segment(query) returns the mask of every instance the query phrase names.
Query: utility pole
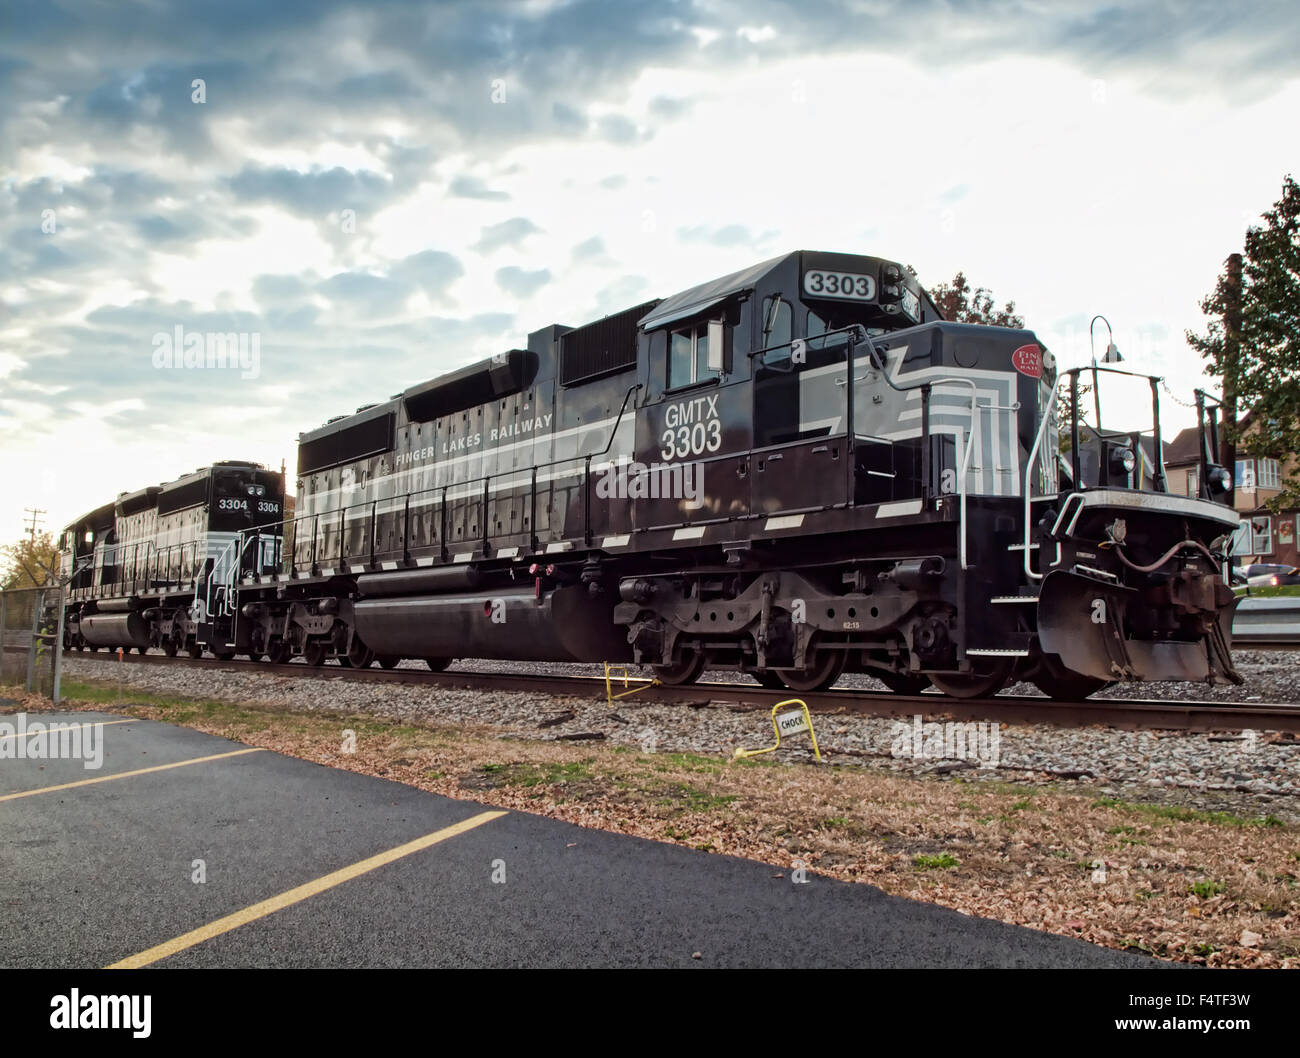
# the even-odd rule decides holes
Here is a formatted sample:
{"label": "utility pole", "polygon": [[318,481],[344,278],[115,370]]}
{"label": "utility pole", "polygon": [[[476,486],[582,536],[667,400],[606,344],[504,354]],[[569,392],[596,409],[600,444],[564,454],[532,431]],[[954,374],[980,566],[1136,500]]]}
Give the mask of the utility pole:
{"label": "utility pole", "polygon": [[30,541],[35,544],[36,533],[38,528],[38,520],[48,512],[44,509],[25,508],[24,514],[30,516],[30,523],[27,529]]}
{"label": "utility pole", "polygon": [[1242,254],[1234,253],[1228,256],[1225,289],[1224,325],[1225,333],[1224,351],[1226,363],[1223,378],[1223,419],[1220,444],[1219,462],[1232,476],[1232,487],[1227,498],[1229,504],[1235,507],[1235,480],[1236,448],[1234,433],[1237,421],[1237,399],[1235,379],[1240,359],[1243,290],[1242,279]]}

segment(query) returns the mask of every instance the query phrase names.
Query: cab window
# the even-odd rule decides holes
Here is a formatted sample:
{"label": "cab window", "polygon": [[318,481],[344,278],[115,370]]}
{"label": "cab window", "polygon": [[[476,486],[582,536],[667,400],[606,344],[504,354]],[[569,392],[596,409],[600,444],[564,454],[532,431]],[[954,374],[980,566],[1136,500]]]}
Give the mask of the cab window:
{"label": "cab window", "polygon": [[791,328],[792,313],[790,303],[776,295],[763,298],[762,309],[761,349],[766,349],[790,343],[792,337]]}
{"label": "cab window", "polygon": [[709,348],[708,321],[701,321],[694,326],[672,331],[669,340],[669,358],[667,384],[669,389],[677,388],[718,377],[718,372],[709,368],[708,363]]}

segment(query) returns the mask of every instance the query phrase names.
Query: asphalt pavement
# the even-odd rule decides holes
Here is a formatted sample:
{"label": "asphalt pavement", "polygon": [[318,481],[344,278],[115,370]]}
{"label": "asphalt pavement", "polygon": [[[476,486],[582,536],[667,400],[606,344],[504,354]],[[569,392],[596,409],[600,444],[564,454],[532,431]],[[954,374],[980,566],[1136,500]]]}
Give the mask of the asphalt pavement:
{"label": "asphalt pavement", "polygon": [[[321,766],[179,727],[107,714],[27,714],[25,722],[98,723],[102,766],[85,768],[96,739],[83,739],[82,759],[21,759],[0,750],[0,967],[584,967],[833,966],[882,967],[1151,967],[1157,961],[888,895],[877,889],[809,874],[807,884],[793,884],[790,869],[580,827],[534,815],[438,796],[390,781]],[[29,746],[41,738],[13,734]]]}

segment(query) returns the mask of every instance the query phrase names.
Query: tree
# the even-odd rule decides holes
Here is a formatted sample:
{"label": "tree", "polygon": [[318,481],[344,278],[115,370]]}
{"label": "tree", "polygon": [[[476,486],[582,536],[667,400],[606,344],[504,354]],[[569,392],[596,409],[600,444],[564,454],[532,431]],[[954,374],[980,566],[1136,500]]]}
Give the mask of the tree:
{"label": "tree", "polygon": [[963,271],[959,271],[950,283],[941,283],[929,291],[931,298],[945,319],[952,322],[968,323],[1015,328],[1024,328],[1024,319],[1015,313],[1015,303],[1009,300],[1002,309],[996,309],[994,296],[987,288],[981,287],[972,289]]}
{"label": "tree", "polygon": [[[1213,292],[1199,303],[1208,320],[1204,334],[1186,333],[1187,342],[1206,359],[1208,373],[1220,379],[1225,393],[1235,392],[1239,411],[1250,413],[1250,430],[1242,431],[1238,423],[1226,424],[1227,435],[1246,455],[1275,458],[1300,451],[1300,187],[1289,173],[1284,179],[1282,196],[1262,217],[1264,223],[1247,229],[1243,253],[1239,329],[1234,333],[1224,321],[1235,293],[1226,266]],[[1275,509],[1300,505],[1300,474],[1292,473],[1282,481],[1282,493],[1269,504]]]}
{"label": "tree", "polygon": [[54,535],[48,531],[24,538],[17,543],[0,547],[0,562],[4,566],[0,575],[0,586],[7,590],[44,586],[56,582],[58,568],[57,547]]}
{"label": "tree", "polygon": [[[1058,381],[1055,410],[1055,414],[1059,437],[1059,447],[1062,452],[1068,452],[1071,446],[1072,404],[1068,377],[1063,377]],[[1086,426],[1091,404],[1085,399],[1093,388],[1092,384],[1083,381],[1081,376],[1078,386],[1078,419],[1081,429],[1081,439],[1086,436],[1082,428]]]}

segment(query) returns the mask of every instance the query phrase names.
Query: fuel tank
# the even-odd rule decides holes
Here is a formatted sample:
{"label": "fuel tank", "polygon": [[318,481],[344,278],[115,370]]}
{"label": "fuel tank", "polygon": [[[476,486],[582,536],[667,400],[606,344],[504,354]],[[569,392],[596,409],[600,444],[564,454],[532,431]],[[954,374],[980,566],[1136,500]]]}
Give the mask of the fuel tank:
{"label": "fuel tank", "polygon": [[87,643],[97,646],[148,647],[150,643],[147,623],[137,611],[125,613],[96,613],[82,616],[80,622],[80,633]]}
{"label": "fuel tank", "polygon": [[613,598],[607,595],[592,598],[583,585],[560,587],[537,598],[532,589],[486,590],[482,592],[359,599],[354,606],[355,629],[364,643],[378,654],[406,657],[462,657],[530,661],[589,662],[631,660],[631,651],[624,632],[613,624]]}

